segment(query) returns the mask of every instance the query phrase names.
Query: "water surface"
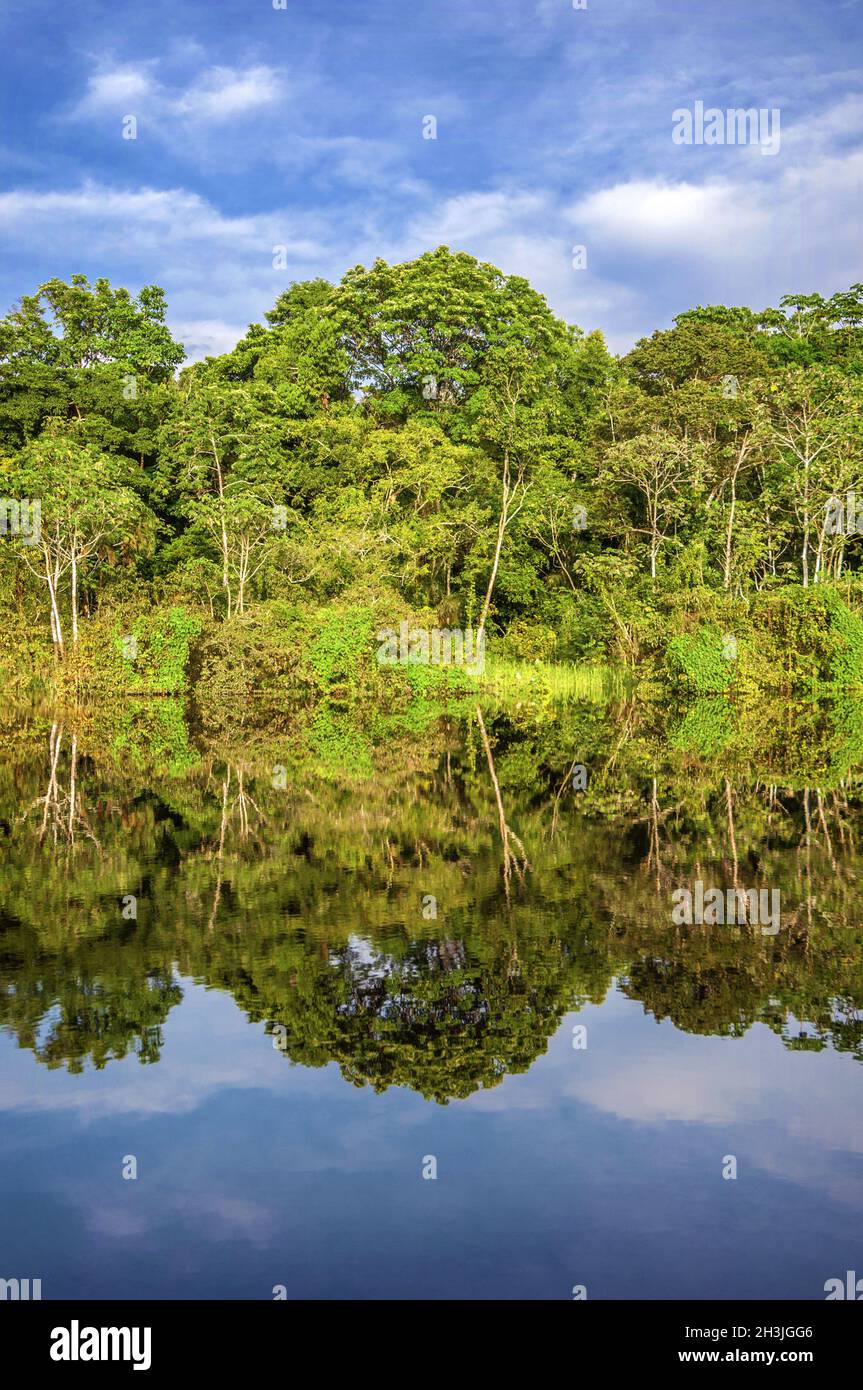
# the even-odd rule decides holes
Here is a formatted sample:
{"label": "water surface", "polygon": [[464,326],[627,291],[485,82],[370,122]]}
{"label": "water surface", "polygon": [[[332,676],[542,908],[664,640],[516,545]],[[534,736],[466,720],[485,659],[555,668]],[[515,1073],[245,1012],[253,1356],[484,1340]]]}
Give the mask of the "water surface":
{"label": "water surface", "polygon": [[[0,1161],[2,1277],[41,1277],[44,1297],[271,1298],[279,1285],[289,1298],[569,1298],[578,1284],[593,1298],[823,1298],[825,1280],[863,1266],[862,933],[858,894],[860,816],[854,771],[823,765],[809,786],[790,768],[769,781],[744,758],[706,756],[666,737],[631,705],[504,714],[475,711],[373,736],[331,721],[223,750],[205,745],[166,708],[110,732],[34,716],[10,738],[2,777],[0,965]],[[699,877],[709,884],[779,887],[783,925],[774,937],[752,925],[675,927],[670,894]],[[824,748],[835,756],[842,721],[827,713]],[[573,790],[573,765],[587,769],[588,792]]]}

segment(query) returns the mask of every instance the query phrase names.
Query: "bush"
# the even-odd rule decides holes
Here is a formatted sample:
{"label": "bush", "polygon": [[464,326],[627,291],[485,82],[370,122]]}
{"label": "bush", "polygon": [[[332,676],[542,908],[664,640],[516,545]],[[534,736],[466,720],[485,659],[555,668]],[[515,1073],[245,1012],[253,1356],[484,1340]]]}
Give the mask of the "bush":
{"label": "bush", "polygon": [[791,586],[763,597],[756,611],[756,621],[768,634],[774,668],[782,675],[786,686],[851,688],[863,684],[863,622],[833,586],[819,585],[808,589]]}
{"label": "bush", "polygon": [[356,682],[359,669],[368,665],[373,653],[373,613],[369,607],[347,607],[331,606],[318,611],[314,618],[315,635],[310,645],[309,662],[312,669],[323,684],[346,683],[350,685]]}
{"label": "bush", "polygon": [[504,657],[517,661],[525,661],[534,660],[547,661],[552,659],[557,640],[556,633],[552,628],[530,622],[523,618],[519,618],[509,628],[500,646],[501,653]]}
{"label": "bush", "polygon": [[697,700],[687,711],[680,723],[670,734],[670,745],[685,752],[694,752],[706,759],[711,759],[735,742],[738,730],[738,722],[735,708],[719,695]]}
{"label": "bush", "polygon": [[734,666],[727,653],[726,641],[719,629],[712,624],[704,624],[690,632],[682,633],[671,639],[666,648],[666,664],[673,676],[683,680],[698,694],[718,694],[727,690],[733,679]]}
{"label": "bush", "polygon": [[193,651],[192,666],[195,699],[205,727],[212,730],[246,722],[249,717],[263,719],[288,710],[315,691],[315,678],[307,659],[310,640],[307,615],[282,601],[271,601],[220,622],[208,622]]}
{"label": "bush", "polygon": [[78,646],[67,648],[67,660],[57,673],[61,685],[94,685],[109,693],[144,695],[182,694],[188,689],[188,671],[191,645],[202,629],[200,617],[182,607],[140,609],[130,606],[100,609],[94,618],[81,623]]}

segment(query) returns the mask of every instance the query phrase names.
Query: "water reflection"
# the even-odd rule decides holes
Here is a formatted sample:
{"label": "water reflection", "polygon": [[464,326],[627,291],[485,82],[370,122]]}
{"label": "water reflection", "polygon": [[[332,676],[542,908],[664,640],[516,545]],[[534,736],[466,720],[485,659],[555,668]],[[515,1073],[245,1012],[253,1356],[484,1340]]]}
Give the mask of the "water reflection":
{"label": "water reflection", "polygon": [[[810,768],[791,768],[787,728],[749,766],[739,728],[733,755],[708,754],[631,702],[512,715],[478,708],[416,728],[362,734],[329,715],[326,740],[316,730],[286,731],[250,750],[198,747],[182,711],[167,702],[126,712],[109,728],[32,722],[2,776],[2,894],[0,1024],[44,1066],[76,1072],[133,1054],[144,1064],[160,1061],[166,1019],[183,1001],[182,977],[228,993],[287,1061],[312,1069],[336,1062],[344,1080],[379,1091],[398,1085],[440,1103],[463,1098],[533,1066],[566,1015],[603,1002],[613,990],[685,1033],[735,1038],[764,1023],[790,1052],[834,1050],[862,1059],[863,934],[856,898],[861,781],[843,762],[855,725],[847,708],[804,712]],[[733,887],[766,885],[782,893],[781,931],[767,937],[755,925],[681,926],[672,922],[672,891],[697,879]],[[588,768],[587,790],[573,789],[573,761]],[[344,757],[351,738],[363,743],[363,760]],[[799,781],[815,767],[818,784]]]}
{"label": "water reflection", "polygon": [[[594,1297],[823,1298],[824,1282],[858,1266],[863,1140],[859,1107],[863,944],[857,896],[863,718],[854,704],[763,711],[755,721],[719,701],[675,713],[630,699],[560,706],[416,712],[357,728],[337,705],[277,726],[243,709],[237,735],[215,744],[170,700],[73,717],[34,713],[6,730],[7,758],[0,769],[0,1171],[4,1273],[42,1277],[44,1297],[270,1298],[277,1284],[292,1298],[568,1298],[579,1283]],[[782,930],[674,925],[671,893],[694,882],[780,889]],[[721,1178],[727,1154],[739,1160],[739,1180]],[[137,1157],[138,1180],[122,1180],[125,1156]],[[438,1162],[438,1180],[421,1178],[428,1155]]]}

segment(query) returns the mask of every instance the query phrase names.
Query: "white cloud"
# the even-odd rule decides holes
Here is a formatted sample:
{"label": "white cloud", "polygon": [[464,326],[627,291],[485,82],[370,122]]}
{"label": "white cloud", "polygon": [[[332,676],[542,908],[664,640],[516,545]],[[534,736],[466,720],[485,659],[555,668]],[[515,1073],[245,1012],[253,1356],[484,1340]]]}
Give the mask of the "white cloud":
{"label": "white cloud", "polygon": [[[181,188],[164,190],[149,188],[123,190],[88,181],[75,190],[42,192],[32,189],[0,194],[0,227],[13,235],[26,233],[36,240],[56,241],[59,220],[66,235],[77,233],[97,248],[116,247],[116,237],[124,231],[139,250],[143,244],[170,249],[180,243],[227,245],[233,254],[257,253],[288,239],[288,225],[277,212],[235,217],[225,216],[198,194]],[[291,246],[295,254],[304,255],[317,250],[316,244],[307,240]]]}
{"label": "white cloud", "polygon": [[[182,188],[122,190],[88,181],[77,188],[63,191],[21,190],[0,194],[0,246],[11,250],[25,242],[46,276],[82,270],[92,276],[107,273],[116,282],[134,287],[153,280],[167,291],[171,327],[192,359],[231,348],[251,320],[260,320],[289,281],[319,274],[340,274],[352,259],[350,246],[332,244],[332,224],[313,213],[300,214],[278,210],[237,217],[225,215],[199,195]],[[274,268],[274,247],[286,247],[287,269]]]}
{"label": "white cloud", "polygon": [[225,67],[210,68],[184,92],[170,103],[170,109],[191,119],[223,121],[271,105],[279,100],[283,91],[282,79],[274,69],[264,65],[259,65],[243,70],[237,70]]}
{"label": "white cloud", "polygon": [[273,105],[284,96],[285,86],[281,72],[263,63],[243,68],[213,66],[205,69],[187,85],[172,87],[158,80],[153,73],[154,63],[144,63],[137,65],[128,64],[100,70],[89,77],[85,95],[73,112],[78,117],[133,114],[156,123],[167,119],[197,122],[223,123]]}
{"label": "white cloud", "polygon": [[[73,189],[22,189],[0,194],[0,231],[13,255],[25,244],[47,276],[82,269],[133,285],[154,279],[166,288],[172,320],[194,357],[223,349],[251,320],[259,320],[288,281],[320,274],[337,279],[350,266],[375,259],[401,260],[446,243],[530,280],[560,316],[588,330],[601,328],[613,350],[626,351],[634,341],[695,303],[747,303],[759,309],[793,290],[832,292],[860,280],[863,99],[848,93],[783,128],[782,151],[769,161],[750,148],[678,148],[667,141],[659,168],[644,164],[640,145],[631,161],[639,172],[609,176],[595,169],[585,189],[585,168],[572,164],[575,188],[539,158],[507,177],[440,196],[430,173],[418,178],[397,145],[376,137],[326,130],[256,139],[230,128],[230,118],[268,109],[282,93],[294,112],[309,75],[286,84],[273,66],[209,67],[173,90],[155,81],[151,63],[103,68],[89,83],[90,110],[121,110],[136,91],[145,95],[166,125],[180,121],[187,136],[181,148],[198,175],[205,169],[248,168],[251,158],[276,171],[277,182],[304,178],[301,209],[272,207],[240,215],[227,214],[190,187],[124,189],[91,180]],[[273,248],[287,246],[287,270],[273,270]],[[573,247],[587,247],[587,270],[573,267]],[[258,196],[245,205],[261,209]]]}
{"label": "white cloud", "polygon": [[566,213],[551,194],[532,191],[502,190],[491,192],[465,194],[444,201],[438,209],[422,213],[411,220],[405,236],[389,247],[389,256],[402,258],[445,243],[453,250],[464,250],[495,265],[507,274],[521,275],[546,296],[554,312],[587,330],[603,328],[612,348],[631,346],[632,336],[616,341],[614,323],[632,311],[633,295],[629,288],[573,268],[573,248],[581,239],[574,234]]}
{"label": "white cloud", "polygon": [[231,350],[243,335],[248,325],[244,322],[236,322],[230,323],[220,319],[178,320],[169,314],[168,319],[174,338],[183,344],[188,360],[198,360],[208,356],[220,355]]}
{"label": "white cloud", "polygon": [[506,232],[530,219],[534,224],[548,213],[547,201],[541,194],[518,192],[495,191],[463,194],[448,199],[436,210],[418,215],[410,222],[408,230],[410,236],[426,245],[448,244],[458,249],[467,239]]}
{"label": "white cloud", "polygon": [[615,281],[643,283],[642,303],[651,305],[656,327],[657,305],[666,304],[669,315],[698,302],[747,303],[759,309],[794,290],[833,292],[861,279],[861,181],[863,177],[863,148],[826,158],[789,164],[770,176],[715,179],[701,183],[638,178],[592,192],[566,210],[571,224],[594,253],[594,261],[607,274],[612,266]]}
{"label": "white cloud", "polygon": [[127,114],[129,103],[147,99],[154,90],[155,86],[148,67],[127,65],[113,70],[99,73],[90,78],[86,95],[81,105],[81,110],[100,111],[107,109],[117,110],[121,114]]}
{"label": "white cloud", "polygon": [[744,245],[770,232],[770,211],[758,189],[748,199],[740,186],[725,180],[698,185],[690,182],[671,183],[664,180],[636,179],[598,190],[576,203],[567,214],[575,230],[582,229],[591,242],[607,251],[632,251],[645,254],[703,259],[727,254],[731,244]]}

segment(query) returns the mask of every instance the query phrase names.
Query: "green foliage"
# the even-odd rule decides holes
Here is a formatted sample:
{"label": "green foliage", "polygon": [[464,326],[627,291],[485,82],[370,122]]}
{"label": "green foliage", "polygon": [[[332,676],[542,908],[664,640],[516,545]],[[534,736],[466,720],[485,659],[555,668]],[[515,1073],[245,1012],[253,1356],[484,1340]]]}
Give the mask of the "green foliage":
{"label": "green foliage", "polygon": [[168,381],[184,356],[183,348],[174,342],[164,322],[166,307],[164,292],[156,286],[144,286],[136,298],[100,278],[92,288],[85,276],[74,275],[68,285],[56,278],[45,283],[32,295],[23,295],[18,305],[0,322],[0,443],[14,448],[36,437],[52,417],[75,417],[83,423],[94,445],[135,456],[154,455],[152,404],[159,399],[159,385]]}
{"label": "green foliage", "polygon": [[[133,689],[149,690],[155,693],[178,694],[186,690],[190,643],[200,634],[201,626],[199,618],[178,607],[171,607],[165,611],[161,610],[137,618],[132,629],[138,652],[134,662]],[[120,649],[122,655],[122,637],[118,637]]]}
{"label": "green foliage", "polygon": [[140,609],[130,605],[120,609],[106,610],[87,626],[80,646],[61,673],[67,686],[91,686],[104,695],[180,695],[188,689],[188,673],[191,645],[201,631],[201,618],[180,607]]}
{"label": "green foliage", "polygon": [[673,676],[683,681],[698,694],[718,693],[726,690],[732,685],[734,668],[725,651],[723,634],[714,626],[703,625],[692,631],[682,633],[671,639],[666,649],[666,662]]}
{"label": "green foliage", "polygon": [[368,740],[348,717],[325,705],[317,711],[312,723],[310,733],[310,747],[324,773],[344,775],[349,778],[361,778],[370,775],[372,768],[371,754]]}
{"label": "green foliage", "polygon": [[757,615],[768,636],[776,670],[782,673],[786,684],[820,689],[832,687],[846,689],[863,685],[863,623],[858,613],[850,608],[838,590],[825,584],[806,589],[788,587],[768,595],[759,602]]}
{"label": "green foliage", "polygon": [[310,644],[309,662],[314,672],[324,684],[352,683],[357,677],[358,668],[369,661],[372,653],[373,631],[373,614],[370,609],[361,607],[347,608],[332,607],[320,611],[315,617],[313,628],[315,634]]}
{"label": "green foliage", "polygon": [[843,689],[863,686],[863,621],[857,613],[851,611],[836,591],[826,590],[822,596],[829,618],[831,634],[834,640],[830,669],[830,681]]}
{"label": "green foliage", "polygon": [[501,645],[503,655],[516,661],[548,661],[553,657],[557,640],[555,629],[530,622],[525,619],[518,619],[507,628],[505,640]]}
{"label": "green foliage", "polygon": [[685,713],[678,726],[670,734],[671,745],[682,751],[691,751],[706,759],[713,758],[733,744],[738,732],[739,723],[736,709],[722,697],[698,699]]}
{"label": "green foliage", "polygon": [[294,606],[280,601],[270,601],[221,622],[206,622],[191,652],[190,668],[196,706],[205,727],[213,733],[249,723],[265,723],[281,716],[311,695],[315,688],[315,678],[305,657],[310,641],[308,616]]}
{"label": "green foliage", "polygon": [[[364,731],[340,708],[322,707],[309,725],[253,751],[244,730],[224,748],[205,741],[194,756],[178,700],[155,700],[28,718],[0,771],[4,920],[0,1024],[44,1067],[81,1071],[131,1056],[148,1065],[160,1058],[165,1023],[182,998],[183,975],[225,992],[264,1033],[280,1028],[285,1060],[305,1066],[336,1065],[347,1083],[379,1090],[401,1085],[443,1105],[531,1067],[566,1014],[602,1000],[614,985],[656,1018],[694,1035],[738,1038],[758,1023],[773,1031],[777,1045],[797,1050],[802,1024],[812,1044],[863,1061],[863,936],[859,923],[856,827],[863,810],[860,701],[739,711],[731,743],[666,740],[661,710],[568,705],[554,722],[486,709],[487,753],[473,708],[432,725]],[[756,879],[780,888],[784,922],[776,939],[745,928],[685,930],[669,922],[669,884],[721,880],[735,861],[745,883]],[[514,851],[523,845],[529,866],[506,894],[502,885],[501,802]],[[858,761],[835,793],[826,789],[822,774],[854,742]],[[707,700],[692,727],[721,726],[720,700]],[[575,795],[570,786],[574,758],[591,769],[587,792]],[[120,918],[120,901],[130,891],[138,896],[138,920]],[[443,909],[435,919],[420,911],[426,893]],[[272,777],[278,763],[290,764],[287,784]]]}
{"label": "green foliage", "polygon": [[143,771],[155,766],[163,768],[169,777],[183,777],[198,764],[199,758],[191,746],[182,703],[176,700],[161,700],[151,703],[125,704],[111,726],[109,747],[112,754],[121,764]]}
{"label": "green foliage", "polygon": [[463,667],[443,665],[410,664],[403,668],[398,668],[400,674],[409,686],[412,696],[424,700],[445,700],[451,697],[468,697],[476,693],[476,681],[475,676]]}
{"label": "green foliage", "polygon": [[[688,310],[616,361],[600,336],[562,322],[526,280],[443,245],[404,263],[352,267],[336,285],[320,279],[291,284],[231,352],[186,367],[165,323],[165,295],[153,285],[134,295],[101,279],[48,280],[0,320],[0,485],[6,498],[38,500],[43,524],[38,544],[0,537],[0,610],[26,614],[27,639],[16,633],[6,676],[20,696],[55,663],[62,688],[85,682],[87,663],[125,690],[182,689],[180,632],[154,627],[138,686],[113,665],[112,611],[129,636],[135,610],[195,612],[204,625],[192,642],[192,682],[210,728],[244,721],[246,705],[278,715],[315,692],[403,711],[409,701],[443,702],[469,686],[471,676],[374,668],[374,632],[412,614],[423,627],[482,628],[508,661],[627,667],[651,690],[670,679],[697,693],[826,686],[851,689],[863,676],[861,555],[855,518],[833,525],[837,502],[863,493],[863,286],[832,295],[791,294],[764,311],[716,304]],[[718,660],[713,628],[737,635],[742,652],[735,666]]]}
{"label": "green foliage", "polygon": [[863,699],[843,694],[837,700],[832,712],[833,734],[828,770],[824,778],[824,786],[836,787],[863,765]]}

